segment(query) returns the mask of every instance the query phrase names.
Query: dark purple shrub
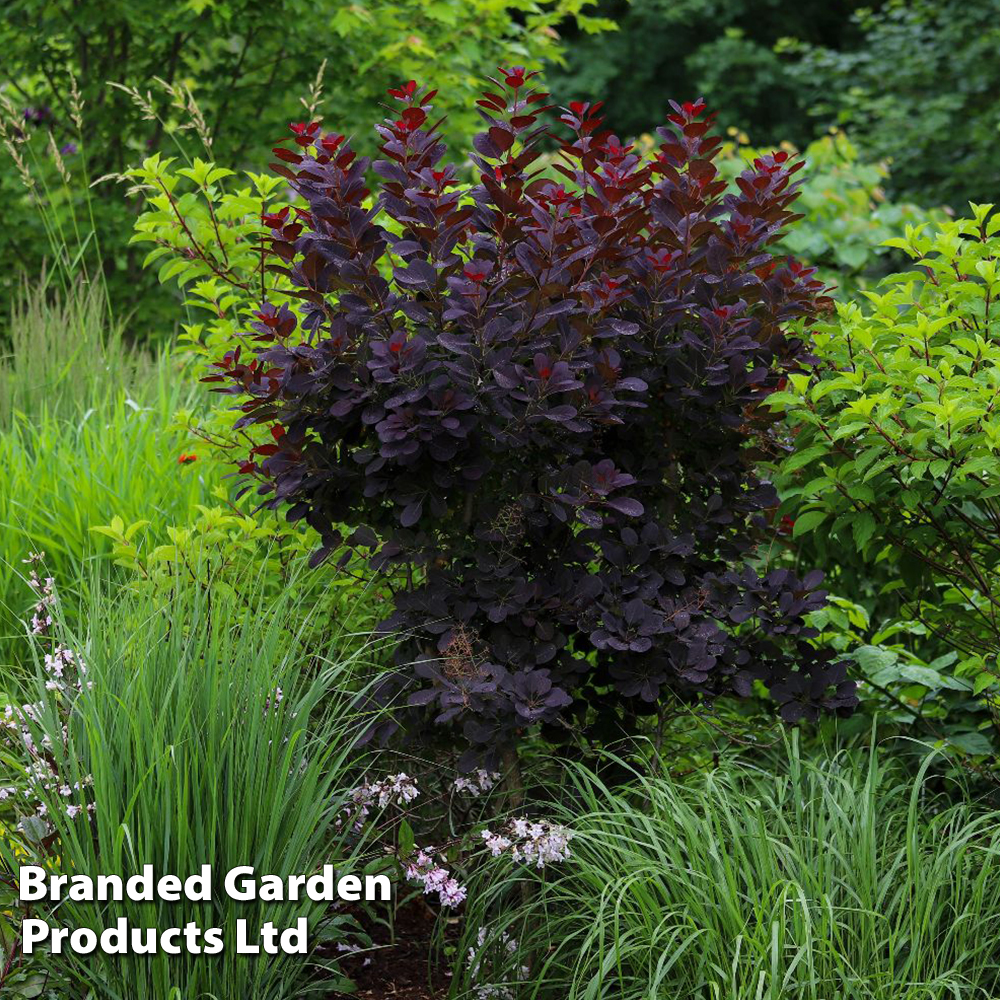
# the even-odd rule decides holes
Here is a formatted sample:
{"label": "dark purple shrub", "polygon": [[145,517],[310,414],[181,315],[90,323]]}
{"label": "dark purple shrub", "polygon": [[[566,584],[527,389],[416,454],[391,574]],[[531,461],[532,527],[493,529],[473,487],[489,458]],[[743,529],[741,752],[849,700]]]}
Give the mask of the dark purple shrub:
{"label": "dark purple shrub", "polygon": [[[336,526],[349,525],[348,550],[364,549],[378,569],[404,566],[411,583],[395,596],[395,612],[384,627],[402,634],[397,679],[414,714],[460,728],[469,746],[466,761],[509,745],[525,729],[541,722],[580,728],[655,712],[663,694],[748,694],[759,679],[789,721],[852,708],[856,698],[844,664],[813,648],[803,615],[823,603],[819,572],[800,579],[782,568],[762,576],[751,566],[755,525],[777,496],[753,469],[771,433],[761,402],[787,374],[810,364],[806,343],[786,326],[812,317],[824,300],[813,272],[767,250],[791,220],[797,168],[783,152],[759,158],[729,195],[712,162],[719,145],[700,102],[672,106],[655,160],[644,161],[602,126],[598,105],[573,103],[558,117],[570,135],[559,143],[559,182],[533,174],[547,95],[530,88],[531,75],[513,67],[478,102],[487,128],[473,140],[479,185],[464,193],[429,117],[433,95],[411,83],[390,93],[402,111],[377,127],[382,157],[373,164],[355,157],[347,140],[314,124],[293,126],[294,149],[278,148],[276,165],[308,207],[264,217],[272,233],[265,246],[302,298],[301,325],[292,310],[264,303],[247,336],[256,356],[226,355],[210,378],[242,399],[240,423],[272,424],[276,443],[256,449],[241,471],[258,476],[269,507],[286,506],[289,521],[305,520],[322,538],[315,565],[345,543]],[[365,207],[369,167],[381,180],[374,208]]]}

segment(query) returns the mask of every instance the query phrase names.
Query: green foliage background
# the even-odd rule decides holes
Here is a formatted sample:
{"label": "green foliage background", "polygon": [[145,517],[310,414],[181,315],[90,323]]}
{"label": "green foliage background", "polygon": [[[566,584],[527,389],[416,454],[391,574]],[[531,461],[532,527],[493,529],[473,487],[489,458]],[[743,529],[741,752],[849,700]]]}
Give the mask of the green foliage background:
{"label": "green foliage background", "polygon": [[[189,97],[197,103],[214,156],[224,165],[263,168],[288,123],[308,116],[309,91],[323,89],[313,111],[341,130],[352,132],[355,123],[369,120],[388,87],[410,78],[433,83],[442,93],[435,106],[447,117],[443,130],[449,138],[466,137],[478,122],[473,101],[483,77],[501,64],[560,63],[563,51],[558,28],[568,21],[585,34],[613,27],[608,20],[587,15],[588,0],[396,0],[344,3],[338,0],[82,0],[12,0],[4,5],[0,34],[7,141],[18,145],[18,131],[32,138],[32,149],[21,153],[36,181],[30,193],[7,155],[0,166],[0,193],[8,216],[0,254],[0,288],[12,291],[20,273],[35,275],[54,252],[40,206],[50,210],[73,258],[81,251],[93,271],[104,272],[117,313],[128,315],[135,335],[159,335],[176,320],[177,303],[159,295],[141,270],[141,260],[121,237],[131,229],[132,206],[112,177],[152,152],[204,151],[189,120]],[[58,150],[74,181],[61,186],[54,150]],[[365,129],[356,145],[370,153],[373,135]],[[101,177],[109,178],[90,190],[88,184]]]}
{"label": "green foliage background", "polygon": [[661,122],[667,97],[686,101],[702,95],[724,123],[746,130],[757,143],[776,143],[786,139],[802,145],[814,136],[807,114],[808,106],[788,63],[774,51],[778,42],[789,37],[838,50],[858,40],[860,33],[850,17],[856,4],[851,0],[808,0],[793,4],[779,0],[603,0],[598,9],[617,23],[618,31],[610,37],[589,37],[570,30],[566,65],[549,73],[557,97],[580,93],[606,101],[611,116],[625,134],[635,134]]}
{"label": "green foliage background", "polygon": [[865,5],[850,20],[860,37],[859,44],[842,48],[832,45],[787,43],[783,49],[792,66],[791,73],[806,100],[811,120],[845,126],[872,158],[891,158],[896,188],[927,204],[948,203],[959,211],[967,202],[995,200],[1000,177],[1000,165],[992,151],[1000,134],[1000,3],[996,0],[967,3],[957,0],[891,0],[883,5]]}

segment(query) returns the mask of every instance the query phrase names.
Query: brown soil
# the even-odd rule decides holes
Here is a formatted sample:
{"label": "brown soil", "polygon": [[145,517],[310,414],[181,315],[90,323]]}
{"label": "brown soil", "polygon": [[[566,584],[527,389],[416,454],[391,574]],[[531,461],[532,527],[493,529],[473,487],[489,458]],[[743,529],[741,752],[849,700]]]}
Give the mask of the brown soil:
{"label": "brown soil", "polygon": [[395,924],[395,942],[391,943],[387,928],[370,924],[363,917],[359,918],[377,946],[374,950],[341,957],[341,968],[357,985],[357,992],[350,995],[356,1000],[444,1000],[447,996],[451,973],[434,966],[431,944],[435,923],[435,914],[422,899],[416,899],[399,910]]}

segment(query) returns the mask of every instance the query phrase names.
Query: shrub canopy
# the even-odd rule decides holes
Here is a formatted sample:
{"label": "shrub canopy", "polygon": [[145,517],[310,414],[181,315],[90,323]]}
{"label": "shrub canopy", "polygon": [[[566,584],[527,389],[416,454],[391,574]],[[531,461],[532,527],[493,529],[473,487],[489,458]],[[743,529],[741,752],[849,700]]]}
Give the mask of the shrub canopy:
{"label": "shrub canopy", "polygon": [[[475,757],[503,746],[533,724],[614,725],[654,711],[665,694],[748,694],[762,681],[788,721],[852,707],[855,693],[844,664],[812,646],[802,615],[822,604],[821,575],[762,570],[754,560],[753,523],[778,498],[752,467],[772,437],[763,401],[790,374],[810,364],[805,341],[788,324],[812,319],[823,298],[813,271],[767,250],[791,219],[798,164],[783,152],[758,157],[730,195],[712,160],[720,146],[702,102],[673,105],[656,158],[643,160],[602,125],[599,105],[576,102],[561,110],[559,179],[533,174],[548,95],[531,87],[532,74],[516,67],[503,71],[478,103],[487,128],[473,140],[478,185],[464,195],[431,116],[434,94],[412,82],[390,92],[400,109],[377,127],[381,157],[373,164],[355,155],[346,137],[299,123],[274,165],[306,204],[267,214],[262,254],[291,283],[302,309],[263,302],[241,348],[227,353],[208,380],[240,398],[240,424],[267,423],[275,441],[254,448],[241,471],[260,477],[266,502],[311,525],[323,538],[316,565],[343,544],[338,525],[349,524],[348,548],[369,550],[376,567],[406,566],[410,577],[385,628],[401,633],[399,682],[414,712],[460,726]],[[382,180],[373,199],[366,184],[369,168]]]}

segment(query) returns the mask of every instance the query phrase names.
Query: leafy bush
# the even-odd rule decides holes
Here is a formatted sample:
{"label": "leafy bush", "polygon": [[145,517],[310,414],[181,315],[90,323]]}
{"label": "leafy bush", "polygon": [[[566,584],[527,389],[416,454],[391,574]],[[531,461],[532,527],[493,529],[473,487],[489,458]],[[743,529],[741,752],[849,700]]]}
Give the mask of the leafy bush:
{"label": "leafy bush", "polygon": [[[973,695],[990,697],[998,679],[1000,550],[997,545],[997,453],[1000,443],[997,400],[1000,389],[1000,351],[995,340],[995,301],[1000,285],[1000,217],[985,205],[973,207],[973,218],[910,230],[905,238],[889,241],[913,259],[912,268],[884,280],[885,291],[866,293],[870,308],[854,303],[838,306],[838,320],[817,327],[815,343],[821,363],[811,374],[793,373],[784,392],[771,395],[769,405],[782,411],[795,431],[795,452],[780,468],[783,513],[794,519],[793,535],[800,538],[822,535],[823,545],[849,565],[853,558],[872,568],[883,584],[876,598],[900,601],[902,617],[923,625],[914,639],[933,655],[955,652],[954,672],[971,680]],[[975,723],[991,725],[982,703]]]}
{"label": "leafy bush", "polygon": [[[334,863],[341,872],[364,870],[359,854],[367,841],[336,819],[365,760],[356,750],[346,698],[355,667],[332,650],[289,639],[283,622],[291,613],[280,597],[247,610],[220,592],[209,593],[178,578],[172,594],[92,596],[79,635],[63,625],[57,609],[46,653],[48,667],[23,695],[27,703],[0,720],[0,751],[5,789],[12,783],[19,791],[0,859],[14,867],[13,850],[56,872],[137,874],[143,865],[184,878],[212,864],[215,879],[239,864],[285,878]],[[51,962],[56,971],[73,979],[75,994],[114,1000],[144,997],[249,996],[277,1000],[300,994],[311,957],[279,954],[257,962],[235,953],[236,920],[256,930],[269,920],[283,928],[306,916],[312,943],[343,941],[353,922],[312,901],[235,903],[215,883],[211,901],[92,903],[68,900],[39,913],[53,925],[102,931],[124,917],[132,928],[221,927],[228,946],[212,961],[187,952],[144,955],[64,954]]]}
{"label": "leafy bush", "polygon": [[177,341],[184,351],[211,357],[237,344],[236,334],[250,318],[261,294],[277,304],[286,300],[288,283],[279,275],[265,273],[260,253],[260,239],[267,231],[261,220],[270,208],[280,209],[282,179],[253,172],[241,174],[196,157],[191,165],[157,153],[143,160],[142,166],[127,172],[145,196],[145,210],[136,222],[131,244],[153,243],[143,260],[144,268],[156,264],[160,283],[173,282],[189,297],[185,302],[198,322],[184,323]]}
{"label": "leafy bush", "polygon": [[335,642],[342,655],[358,655],[364,650],[366,663],[385,658],[379,646],[372,643],[372,632],[386,611],[391,582],[364,580],[363,563],[343,565],[336,575],[321,580],[306,572],[310,541],[269,512],[252,512],[247,502],[231,503],[222,487],[215,488],[214,499],[225,502],[211,507],[198,503],[183,523],[151,525],[146,519],[128,525],[117,515],[107,525],[91,525],[90,531],[112,541],[111,554],[115,565],[126,570],[117,577],[132,589],[167,596],[176,588],[178,575],[188,584],[227,599],[235,609],[250,610],[270,601],[287,600],[296,609],[281,623],[288,638],[325,647]]}
{"label": "leafy bush", "polygon": [[[935,792],[931,757],[914,778],[883,753],[809,758],[792,745],[786,760],[735,763],[686,782],[636,775],[631,788],[611,790],[582,766],[571,767],[565,806],[555,815],[573,830],[570,859],[543,876],[527,866],[500,878],[507,865],[500,861],[470,884],[468,916],[456,971],[456,994],[474,986],[481,996],[566,1000],[589,998],[716,997],[730,1000],[789,997],[822,1000],[835,996],[873,1000],[995,996],[1000,988],[1000,964],[994,942],[1000,926],[1000,814],[977,806],[960,784]],[[467,954],[491,956],[492,965],[468,963]],[[518,893],[517,882],[532,884],[533,893]]]}
{"label": "leafy bush", "polygon": [[[926,743],[929,750],[945,748],[956,768],[971,769],[982,775],[992,749],[989,738],[974,727],[984,721],[984,703],[973,695],[973,679],[956,675],[955,666],[960,659],[958,650],[942,648],[922,622],[890,616],[874,625],[866,606],[831,595],[825,607],[809,614],[808,623],[821,631],[816,639],[855,661],[860,705],[850,720],[833,720],[825,727],[838,744],[876,732],[879,736],[908,735]],[[876,582],[880,571],[876,569],[870,579]],[[808,534],[798,541],[808,542]]]}
{"label": "leafy bush", "polygon": [[261,266],[284,276],[299,309],[264,301],[241,346],[227,353],[208,380],[235,397],[243,415],[236,426],[268,425],[275,440],[254,448],[240,470],[260,477],[266,502],[321,533],[317,564],[340,547],[342,521],[356,527],[347,544],[372,550],[374,565],[416,568],[386,628],[405,635],[399,659],[417,663],[405,682],[412,707],[433,706],[439,722],[458,722],[476,752],[494,752],[537,723],[593,724],[595,711],[611,730],[654,711],[663,692],[748,694],[761,680],[790,720],[854,704],[845,666],[812,646],[801,615],[823,602],[816,573],[801,581],[785,570],[761,575],[751,565],[750,523],[777,498],[752,470],[748,443],[766,444],[770,430],[758,404],[789,374],[808,364],[805,341],[783,327],[815,313],[820,286],[809,269],[767,252],[791,216],[796,167],[784,153],[761,157],[738,179],[739,193],[728,195],[712,161],[721,140],[710,135],[702,104],[675,105],[656,162],[647,164],[602,127],[597,106],[575,102],[561,115],[574,137],[560,142],[567,185],[531,178],[545,97],[516,66],[480,101],[488,128],[474,142],[481,183],[464,199],[430,118],[432,94],[411,83],[390,92],[402,110],[378,127],[383,157],[372,166],[384,183],[372,204],[365,183],[368,160],[356,158],[348,140],[313,123],[293,126],[294,149],[277,147],[278,169],[306,204],[267,214]]}

